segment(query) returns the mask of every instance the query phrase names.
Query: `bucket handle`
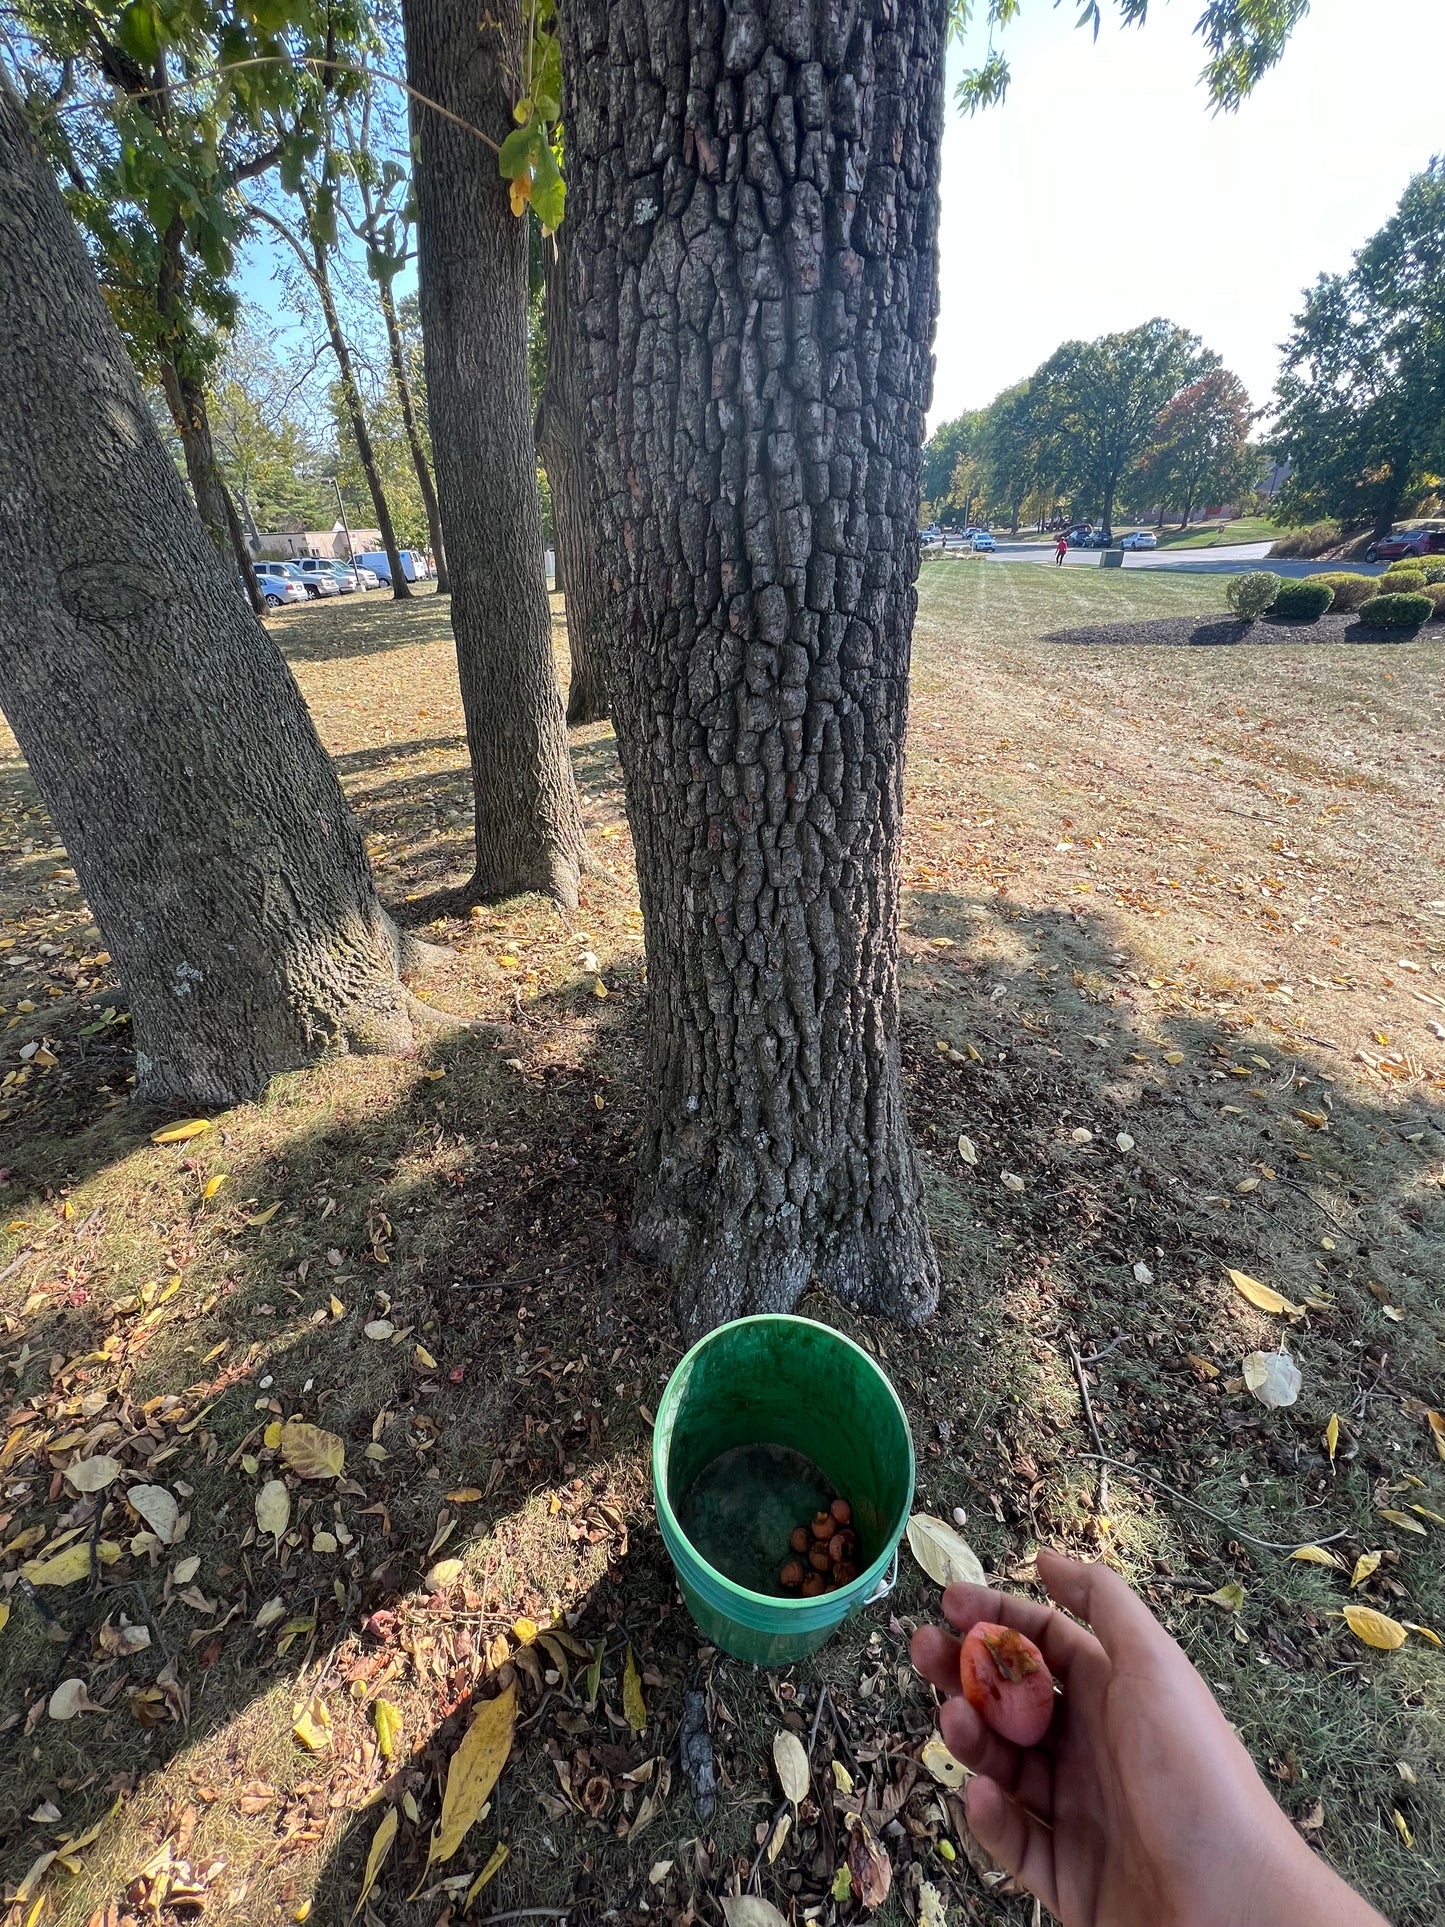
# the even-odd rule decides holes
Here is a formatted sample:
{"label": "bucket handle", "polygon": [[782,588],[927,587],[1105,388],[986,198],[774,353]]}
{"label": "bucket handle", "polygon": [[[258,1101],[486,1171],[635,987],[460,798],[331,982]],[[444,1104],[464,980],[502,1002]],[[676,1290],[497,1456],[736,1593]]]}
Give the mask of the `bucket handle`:
{"label": "bucket handle", "polygon": [[886,1574],[882,1576],[864,1602],[864,1606],[870,1606],[879,1602],[890,1594],[897,1583],[899,1560],[899,1547],[895,1545],[890,1565]]}

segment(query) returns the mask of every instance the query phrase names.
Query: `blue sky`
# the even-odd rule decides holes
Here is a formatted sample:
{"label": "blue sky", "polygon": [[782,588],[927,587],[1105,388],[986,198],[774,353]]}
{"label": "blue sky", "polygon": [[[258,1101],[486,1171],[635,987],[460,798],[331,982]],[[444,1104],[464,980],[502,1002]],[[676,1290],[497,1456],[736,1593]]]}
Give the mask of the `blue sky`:
{"label": "blue sky", "polygon": [[1213,115],[1197,79],[1204,55],[1192,31],[1201,0],[1155,0],[1144,28],[1122,28],[1108,6],[1098,43],[1074,27],[1075,1],[1025,0],[1023,19],[1004,38],[1014,77],[1006,104],[966,121],[951,107],[945,142],[940,264],[942,296],[932,425],[986,401],[1030,372],[1062,341],[1129,327],[1160,314],[1199,333],[1243,380],[1257,406],[1267,402],[1298,297],[1321,271],[1346,268],[1353,251],[1389,217],[1408,178],[1445,146],[1445,7],[1440,0],[1316,0],[1281,61],[1236,115]]}
{"label": "blue sky", "polygon": [[[1257,406],[1268,402],[1283,341],[1304,288],[1322,271],[1347,267],[1352,251],[1388,218],[1409,176],[1445,147],[1445,4],[1440,0],[1315,0],[1280,64],[1236,115],[1213,115],[1197,80],[1203,52],[1192,31],[1201,0],[1155,0],[1145,28],[1122,29],[1108,6],[1099,40],[1075,29],[1076,1],[1025,0],[1023,19],[1005,37],[1014,81],[1005,104],[967,121],[951,106],[952,82],[980,43],[951,55],[940,240],[941,309],[931,427],[1029,374],[1062,340],[1130,327],[1159,314],[1192,329],[1243,379]],[[272,249],[258,242],[246,254],[241,285],[256,324],[294,331],[271,273]]]}

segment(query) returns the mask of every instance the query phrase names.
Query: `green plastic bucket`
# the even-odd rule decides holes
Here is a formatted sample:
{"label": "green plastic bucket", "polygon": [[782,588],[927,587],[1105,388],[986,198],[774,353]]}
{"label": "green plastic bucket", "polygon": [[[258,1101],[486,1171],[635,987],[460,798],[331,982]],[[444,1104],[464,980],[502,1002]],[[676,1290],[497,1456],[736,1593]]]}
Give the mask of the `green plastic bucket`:
{"label": "green plastic bucket", "polygon": [[[761,1315],[722,1325],[700,1341],[679,1363],[664,1392],[653,1432],[653,1477],[659,1526],[688,1608],[707,1640],[743,1661],[770,1666],[786,1665],[821,1646],[839,1624],[891,1588],[897,1550],[911,1507],[915,1475],[913,1446],[905,1414],[890,1381],[862,1348],[826,1326],[793,1316]],[[859,1541],[857,1578],[832,1592],[808,1599],[762,1591],[719,1569],[720,1562],[741,1570],[746,1540],[775,1568],[789,1557],[788,1530],[810,1515],[797,1509],[807,1492],[785,1470],[798,1464],[792,1454],[815,1466],[826,1486],[849,1500]],[[693,1543],[682,1523],[703,1474],[729,1452],[756,1466],[744,1448],[774,1448],[783,1471],[777,1479],[738,1483],[738,1552],[710,1540],[712,1561]]]}

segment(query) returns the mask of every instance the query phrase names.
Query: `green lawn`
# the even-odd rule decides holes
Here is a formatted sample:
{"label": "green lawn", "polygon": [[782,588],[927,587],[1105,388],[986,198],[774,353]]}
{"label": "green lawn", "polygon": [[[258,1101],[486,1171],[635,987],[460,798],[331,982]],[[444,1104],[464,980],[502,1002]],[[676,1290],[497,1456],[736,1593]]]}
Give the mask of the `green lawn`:
{"label": "green lawn", "polygon": [[1259,515],[1236,519],[1225,524],[1212,524],[1205,528],[1191,527],[1183,531],[1166,529],[1158,532],[1160,547],[1179,548],[1204,548],[1277,539],[1280,533],[1276,525]]}

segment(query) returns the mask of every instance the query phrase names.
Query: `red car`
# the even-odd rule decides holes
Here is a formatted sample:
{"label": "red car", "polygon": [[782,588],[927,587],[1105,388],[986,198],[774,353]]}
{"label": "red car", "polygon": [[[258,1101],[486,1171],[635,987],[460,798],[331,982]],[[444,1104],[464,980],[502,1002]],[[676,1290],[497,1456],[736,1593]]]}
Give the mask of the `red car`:
{"label": "red car", "polygon": [[1445,530],[1416,530],[1389,535],[1374,541],[1365,552],[1366,562],[1393,561],[1409,557],[1421,557],[1432,554],[1445,554]]}

